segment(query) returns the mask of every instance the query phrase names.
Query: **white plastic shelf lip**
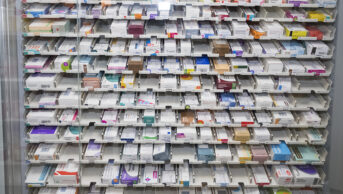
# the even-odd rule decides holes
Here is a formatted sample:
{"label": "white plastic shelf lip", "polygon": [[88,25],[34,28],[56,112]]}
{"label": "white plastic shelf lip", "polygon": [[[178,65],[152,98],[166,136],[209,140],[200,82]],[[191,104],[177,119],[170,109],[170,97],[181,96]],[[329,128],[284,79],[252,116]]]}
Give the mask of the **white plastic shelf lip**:
{"label": "white plastic shelf lip", "polygon": [[[304,19],[294,20],[291,18],[253,18],[252,22],[253,21],[271,21],[288,22],[292,22],[307,23],[305,22],[314,23],[331,23],[335,22],[335,19],[327,19],[323,21],[318,21],[318,19]],[[90,19],[102,19],[106,20],[110,19],[117,20],[151,20],[151,18],[147,16],[143,16],[138,19],[134,16],[112,16],[102,15],[98,16],[88,15],[85,16],[83,15],[79,17],[81,18]],[[197,21],[221,21],[223,20],[218,17],[199,17],[195,18],[191,17],[181,17],[170,16],[166,17],[162,16],[156,16],[155,20],[175,20],[179,19]],[[32,19],[37,18],[45,18],[49,19],[60,18],[73,19],[77,19],[77,15],[65,14],[53,14],[55,15],[48,14],[44,14],[36,16],[29,14],[22,14],[22,18]],[[228,17],[223,19],[225,20],[223,21],[235,21],[233,20],[242,21],[252,21],[250,20],[249,20],[244,17]]]}
{"label": "white plastic shelf lip", "polygon": [[[189,54],[183,53],[179,53],[171,54],[161,53],[153,55],[145,53],[140,54],[128,53],[121,53],[101,52],[102,53],[94,52],[89,52],[85,53],[79,53],[80,55],[101,56],[140,56],[147,57],[151,56],[166,57],[171,57],[175,56],[180,57],[200,57],[205,55],[206,56],[214,58],[218,58],[220,54],[214,53],[193,53]],[[226,59],[227,58],[257,58],[255,57],[264,58],[288,58],[309,59],[330,59],[334,56],[332,55],[319,56],[313,55],[297,55],[299,56],[283,55],[275,56],[264,54],[260,55],[246,54],[241,57],[237,56],[234,54],[225,54]],[[24,50],[24,55],[62,55],[75,56],[79,54],[76,52],[58,53],[60,52],[39,52],[41,53],[25,52]]]}
{"label": "white plastic shelf lip", "polygon": [[[227,92],[236,93],[244,93],[242,92],[247,91],[250,93],[284,93],[307,94],[311,93],[326,94],[330,93],[330,89],[328,90],[294,90],[288,91],[274,90],[270,90],[248,89],[231,89],[231,90]],[[169,90],[165,89],[153,88],[152,92],[178,92],[176,93],[185,92],[199,93],[203,92],[208,91],[216,93],[222,93],[225,91],[221,89],[201,89],[191,90],[177,89]],[[80,88],[82,89],[74,88],[24,88],[25,91],[66,91],[71,89],[71,91],[92,91],[94,90],[88,90],[88,88]],[[134,89],[122,88],[118,89],[106,88],[95,88],[94,91],[96,92],[105,92],[109,91],[118,92],[141,92],[150,91],[147,89]]]}
{"label": "white plastic shelf lip", "polygon": [[[106,38],[115,38],[136,39],[133,35],[129,34],[125,35],[114,35],[109,33],[99,34],[100,33],[86,35],[86,34],[66,33],[41,33],[25,32],[21,32],[24,37],[77,37],[81,37],[98,38],[102,36]],[[196,40],[201,39],[222,39],[233,40],[237,39],[246,40],[254,40],[253,36],[243,37],[234,36],[222,37],[215,35],[216,36],[211,36],[208,38],[204,38],[200,35],[196,36],[192,36],[189,38],[184,35],[178,35],[171,39],[190,39]],[[274,38],[266,36],[263,36],[259,39],[254,39],[257,40],[319,40],[315,37],[298,37],[298,39],[292,39],[292,37],[289,37],[285,36],[280,38]],[[149,39],[153,37],[156,37],[156,35],[148,35],[144,34],[139,36],[140,39]],[[170,39],[167,35],[162,34],[157,36],[158,39]],[[325,37],[320,41],[330,41],[335,38],[333,37]],[[58,52],[47,52],[47,54],[58,54]],[[276,57],[280,57],[283,55],[280,55]]]}
{"label": "white plastic shelf lip", "polygon": [[[144,184],[140,183],[138,184],[129,185],[117,184],[110,185],[106,184],[96,184],[96,187],[116,187],[120,188],[125,187],[135,187],[133,188],[142,187],[177,187],[181,188],[185,187],[186,188],[199,188],[204,187],[200,184],[190,184],[189,186],[185,186],[182,184],[176,185],[171,186],[159,183],[155,184]],[[51,183],[47,182],[46,187],[88,187],[91,185],[87,184],[59,184]],[[316,185],[310,185],[300,184],[298,185],[287,185],[287,188],[321,188],[324,186],[320,184]],[[250,185],[243,185],[246,187],[253,187],[278,188],[283,187],[285,186],[274,184],[261,186],[253,183]],[[234,188],[238,186],[238,185],[227,183],[227,187]],[[217,185],[208,185],[208,187],[213,188],[215,188],[219,186]],[[32,185],[32,187],[43,187],[45,186],[39,185]]]}
{"label": "white plastic shelf lip", "polygon": [[[253,141],[248,141],[244,143],[237,141],[229,141],[226,143],[221,142],[223,141],[205,141],[201,140],[197,141],[189,141],[189,142],[174,140],[169,142],[165,142],[160,140],[150,141],[139,140],[135,140],[130,143],[135,144],[170,144],[174,145],[187,144],[205,144],[216,145],[220,144],[233,145],[267,145],[278,144],[281,142],[276,140],[274,141],[263,142]],[[85,143],[85,144],[89,143],[89,140],[79,140],[81,141],[75,140],[51,140],[35,140],[25,139],[26,143],[55,143],[60,144],[71,143],[76,144],[81,143]],[[285,141],[287,145],[314,145],[323,146],[325,143],[325,141],[321,142],[309,142],[305,140],[301,141],[292,141],[292,143],[288,142],[290,141]],[[114,141],[102,140],[95,139],[95,143],[108,144],[125,144],[128,142],[119,140]],[[32,160],[31,164],[32,163],[37,160]]]}
{"label": "white plastic shelf lip", "polygon": [[[300,4],[300,6],[297,6],[293,4],[285,3],[265,3],[261,4],[251,3],[228,3],[208,2],[171,2],[172,5],[183,5],[204,6],[222,6],[235,7],[239,6],[252,7],[258,6],[265,7],[274,7],[272,6],[281,7],[293,7],[314,8],[322,7],[329,8],[334,8],[337,6],[334,4],[324,4],[314,3],[304,4]],[[133,4],[137,3],[141,5],[155,5],[159,3],[157,1],[151,2],[153,1],[119,1],[97,0],[84,0],[80,2],[82,3],[89,4],[98,4],[102,3],[109,4],[119,4],[119,3],[132,5]],[[22,0],[23,3],[67,3],[74,4],[78,2],[77,0]]]}
{"label": "white plastic shelf lip", "polygon": [[[208,125],[200,124],[196,124],[186,125],[179,123],[155,123],[151,124],[141,123],[119,123],[111,124],[99,123],[95,122],[94,126],[120,126],[125,127],[123,126],[138,127],[147,127],[145,126],[158,127],[168,126],[175,127],[188,127],[186,126],[195,127],[256,127],[256,128],[260,127],[281,128],[286,128],[284,127],[291,128],[326,128],[327,124],[316,125],[300,124],[280,125],[282,124],[270,124],[266,125],[254,124],[243,125],[239,124],[206,124]],[[32,123],[26,122],[27,127],[28,126],[38,126],[42,125],[49,126],[89,126],[90,123],[82,122],[78,123],[74,123],[70,124],[54,122],[48,123]]]}
{"label": "white plastic shelf lip", "polygon": [[[292,73],[292,74],[288,72],[275,73],[263,72],[258,73],[246,72],[224,72],[224,75],[251,75],[249,76],[255,75],[260,76],[258,75],[265,76],[297,76],[301,77],[308,76],[316,76],[327,77],[331,75],[331,70],[328,71],[328,72],[317,75],[315,72],[309,73]],[[189,73],[185,73],[185,71],[179,71],[171,72],[160,70],[162,71],[157,71],[151,72],[147,70],[142,70],[138,72],[140,73],[138,74],[156,74],[160,75],[165,74],[171,74],[182,75],[186,74],[195,75],[220,75],[219,73],[215,71],[211,71],[205,72],[196,71]],[[36,72],[43,73],[69,73],[74,74],[81,73],[85,73],[82,69],[81,71],[77,70],[68,70],[65,72],[61,70],[51,68],[51,69],[38,70],[32,69],[24,69],[24,73],[38,73]],[[99,69],[89,69],[88,68],[87,73],[98,73],[103,70],[105,74],[133,74],[133,71],[127,70],[123,71],[120,73],[116,72],[118,71]]]}
{"label": "white plastic shelf lip", "polygon": [[[192,106],[187,110],[236,110],[238,111],[243,110],[241,111],[248,110],[267,110],[274,111],[278,110],[299,111],[307,111],[311,109],[313,109],[316,111],[326,111],[330,108],[328,107],[319,108],[317,107],[243,107],[245,108],[239,107],[226,107],[222,106],[212,107],[196,106]],[[48,105],[44,106],[40,105],[33,105],[27,104],[23,106],[27,109],[68,109],[72,108],[89,109],[95,109],[100,110],[105,109],[103,110],[110,109],[125,109],[146,110],[144,109],[160,110],[165,109],[165,107],[159,106],[146,107],[142,106],[135,106],[131,107],[125,106],[105,106],[107,107],[101,106],[91,106],[93,107],[82,105],[79,107],[74,106],[70,107],[62,106],[58,105],[52,106],[54,105]],[[183,106],[171,106],[172,111],[173,110],[183,110],[185,109],[185,105]]]}

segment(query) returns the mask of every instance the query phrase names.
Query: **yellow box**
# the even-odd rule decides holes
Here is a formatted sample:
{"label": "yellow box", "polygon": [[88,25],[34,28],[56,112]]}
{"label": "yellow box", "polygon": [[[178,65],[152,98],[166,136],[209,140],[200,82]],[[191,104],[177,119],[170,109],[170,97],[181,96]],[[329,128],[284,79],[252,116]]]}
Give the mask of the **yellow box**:
{"label": "yellow box", "polygon": [[249,146],[245,145],[237,145],[237,152],[239,160],[241,163],[245,163],[246,161],[250,161],[252,160],[252,156]]}
{"label": "yellow box", "polygon": [[295,25],[289,24],[291,25],[285,25],[285,28],[286,36],[292,37],[292,39],[298,39],[300,37],[306,37],[308,32],[304,27],[299,24]]}
{"label": "yellow box", "polygon": [[135,76],[133,75],[123,75],[121,79],[120,85],[121,83],[121,88],[133,88],[135,80]]}
{"label": "yellow box", "polygon": [[248,129],[249,128],[234,128],[234,140],[238,141],[245,142],[250,140],[250,133]]}
{"label": "yellow box", "polygon": [[323,22],[327,19],[331,19],[332,18],[328,15],[327,15],[320,11],[308,11],[308,18],[311,19],[316,19],[321,22]]}

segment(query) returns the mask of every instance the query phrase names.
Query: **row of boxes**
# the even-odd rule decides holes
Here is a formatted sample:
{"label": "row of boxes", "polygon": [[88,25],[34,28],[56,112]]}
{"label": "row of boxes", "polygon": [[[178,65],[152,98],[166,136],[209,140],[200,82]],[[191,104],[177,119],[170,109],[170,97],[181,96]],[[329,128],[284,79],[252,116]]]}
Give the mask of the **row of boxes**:
{"label": "row of boxes", "polygon": [[[76,38],[61,38],[57,39],[35,38],[26,43],[24,52],[28,54],[52,54],[50,55],[62,54],[59,58],[68,65],[72,65],[71,60],[73,56],[63,56],[63,54],[69,55],[76,54],[95,55],[93,54],[106,55],[141,55],[145,56],[168,55],[184,55],[188,56],[193,55],[204,55],[219,54],[219,56],[223,57],[227,54],[233,54],[237,56],[241,56],[244,54],[250,54],[258,56],[263,55],[275,55],[279,54],[284,55],[290,55],[293,57],[304,55],[323,57],[329,55],[330,50],[329,45],[320,41],[263,41],[211,40],[186,40],[164,39],[159,39],[153,38],[145,40],[128,40],[108,39],[102,38],[98,39],[88,38],[84,38],[78,43]],[[38,63],[40,62],[42,67],[46,61],[36,59],[34,62]],[[79,44],[80,48],[78,52],[76,52],[76,48]],[[48,58],[46,55],[39,58]]]}
{"label": "row of boxes", "polygon": [[217,144],[238,144],[236,143],[245,144],[277,144],[281,141],[295,141],[302,143],[298,138],[304,138],[304,141],[320,144],[326,140],[328,134],[319,129],[304,129],[292,130],[285,128],[267,128],[263,127],[247,128],[235,128],[217,127],[219,128],[201,127],[196,128],[194,127],[178,127],[180,128],[172,127],[112,127],[80,127],[70,126],[66,127],[46,126],[35,126],[28,129],[27,135],[28,139],[33,142],[50,141],[68,141],[73,142],[77,141],[88,142],[89,135],[99,137],[95,141],[115,142],[122,143],[128,142],[139,143],[180,143],[193,142],[201,143],[203,142]]}
{"label": "row of boxes", "polygon": [[[335,31],[333,27],[321,25],[303,25],[299,23],[285,23],[281,24],[277,21],[271,22],[267,22],[263,21],[259,24],[253,24],[249,25],[245,22],[234,21],[230,22],[215,23],[207,21],[173,21],[153,20],[149,21],[139,20],[115,20],[111,21],[103,20],[83,20],[81,24],[80,33],[87,35],[99,33],[115,36],[123,37],[127,35],[133,35],[138,38],[140,35],[159,36],[169,35],[168,37],[173,38],[185,36],[187,39],[196,36],[200,36],[204,38],[209,38],[212,36],[218,36],[222,38],[236,37],[239,38],[248,38],[250,35],[257,39],[265,37],[276,39],[288,37],[295,39],[303,37],[315,37],[320,40],[325,36],[331,38],[334,34]],[[75,32],[75,23],[71,23],[70,20],[35,19],[26,25],[24,29],[25,32],[39,33],[57,33],[62,34]]]}
{"label": "row of boxes", "polygon": [[[302,185],[311,186],[321,184],[321,179],[320,172],[316,167],[309,165],[287,166],[288,165],[272,166],[271,170],[266,166],[261,165],[246,167],[235,167],[223,165],[217,165],[202,167],[198,165],[190,165],[186,163],[178,165],[163,165],[165,166],[145,164],[147,165],[127,164],[120,165],[111,163],[104,166],[98,166],[104,169],[100,175],[102,184],[108,184],[112,185],[119,184],[131,185],[136,184],[158,184],[162,183],[167,184],[179,184],[187,186],[193,185],[200,178],[201,174],[206,172],[210,175],[208,184],[223,185],[227,185],[231,184],[233,180],[241,178],[236,171],[242,171],[244,174],[251,173],[249,177],[254,179],[255,184],[261,186],[271,184],[273,180],[278,185],[283,186]],[[77,164],[58,164],[53,177],[54,181],[58,183],[73,184],[78,184],[75,180],[82,172],[79,171],[80,166]],[[46,179],[54,165],[43,165],[39,166],[31,166],[28,172],[28,177],[25,182],[30,185],[41,184],[45,184]],[[44,174],[45,180],[38,180],[34,175],[39,176],[40,174]],[[64,174],[54,175],[62,172],[73,174],[71,175]],[[87,171],[87,167],[83,167],[82,170]],[[70,166],[73,166],[74,168],[65,169]]]}
{"label": "row of boxes", "polygon": [[[277,194],[281,192],[284,194],[320,194],[320,191],[315,189],[299,189],[277,188],[252,188],[248,187],[228,188],[167,188],[146,188],[143,190],[140,188],[120,188],[112,187],[102,188],[98,188],[94,186],[89,187],[91,188],[84,188],[85,192],[90,192],[93,194],[143,194],[147,192],[151,194],[158,194],[162,193],[171,194],[243,194],[243,192],[246,194],[262,194],[266,193],[273,194]],[[76,188],[68,187],[62,187],[60,188],[39,188],[33,189],[32,194],[78,194],[78,191],[75,192]]]}
{"label": "row of boxes", "polygon": [[184,94],[180,93],[138,92],[117,92],[113,93],[91,92],[68,92],[52,92],[46,93],[34,92],[26,96],[26,105],[30,108],[40,108],[77,107],[80,100],[80,106],[86,108],[116,107],[144,109],[145,108],[157,108],[155,109],[170,107],[175,109],[186,108],[195,109],[199,108],[220,109],[232,109],[236,108],[245,109],[262,108],[267,109],[278,108],[282,109],[302,108],[325,109],[331,101],[329,97],[325,95],[315,94],[256,94],[245,92],[240,94],[228,93],[218,93],[218,94],[206,92],[200,93],[188,93]]}
{"label": "row of boxes", "polygon": [[[103,76],[103,73],[90,73],[81,76],[82,84],[82,89],[93,90],[99,88],[107,90],[118,89],[120,88],[134,91],[137,90],[156,90],[180,92],[185,92],[184,90],[196,92],[197,91],[201,92],[203,90],[224,90],[224,92],[229,92],[232,90],[257,90],[256,92],[280,91],[288,92],[297,91],[305,93],[309,93],[311,91],[327,92],[331,87],[331,82],[325,78],[303,77],[287,77],[265,76],[256,76],[246,75],[234,76],[224,75],[214,76],[204,75],[200,76],[196,75],[174,75],[170,74],[164,75],[142,75],[138,76],[130,74],[121,76],[115,75],[108,75]],[[77,88],[79,78],[73,75],[65,76],[60,74],[44,73],[37,73],[31,74],[25,79],[26,88],[29,90],[59,89],[65,91],[69,88]],[[243,91],[237,91],[241,93]]]}
{"label": "row of boxes", "polygon": [[146,19],[155,19],[159,17],[179,17],[196,18],[201,17],[205,18],[218,17],[222,19],[226,17],[237,17],[246,18],[246,20],[252,20],[255,18],[266,18],[271,14],[278,12],[278,18],[291,18],[295,20],[302,19],[316,19],[319,21],[323,21],[334,18],[335,12],[331,12],[325,9],[308,10],[302,9],[262,8],[261,9],[251,8],[227,8],[223,7],[197,6],[188,5],[184,6],[169,5],[163,6],[157,6],[151,5],[147,6],[141,5],[129,5],[125,4],[119,5],[120,4],[112,5],[86,5],[82,4],[79,10],[74,5],[68,4],[32,4],[25,8],[24,9],[24,17],[42,17],[49,15],[58,17],[61,16],[75,16],[79,13],[78,17],[83,17],[92,16],[95,18],[99,18],[100,16],[117,17],[121,17],[121,19],[131,16],[137,19],[141,19],[147,17]]}
{"label": "row of boxes", "polygon": [[[147,143],[143,144],[128,144],[118,145],[118,151],[120,154],[118,163],[126,162],[130,163],[134,163],[139,161],[149,163],[161,161],[171,161],[172,163],[178,160],[185,160],[189,159],[187,156],[189,154],[194,156],[190,160],[190,163],[216,161],[221,163],[225,163],[237,161],[242,163],[250,161],[256,161],[261,164],[274,162],[277,161],[285,162],[287,161],[305,163],[316,163],[325,161],[326,156],[321,149],[311,146],[292,146],[288,147],[285,143],[271,145],[267,146],[263,145],[210,145],[206,144],[188,145],[151,144],[150,144]],[[67,149],[74,149],[67,145],[39,143],[41,144],[33,144],[28,147],[27,154],[27,159],[34,161],[58,161],[62,158],[66,158],[65,154]],[[92,142],[82,145],[83,151],[81,154],[82,159],[93,161],[111,157],[103,151],[109,147],[104,144],[96,143]],[[177,130],[183,134],[177,133],[176,138],[183,138],[181,136],[191,136],[191,131],[184,133],[185,131]],[[183,155],[177,152],[184,147],[184,158],[181,156]],[[74,156],[69,156],[70,158],[74,158]],[[174,157],[180,157],[175,159]]]}
{"label": "row of boxes", "polygon": [[[56,57],[50,56],[32,56],[27,58],[24,64],[25,69],[35,71],[66,72],[75,73],[79,72],[110,71],[116,72],[119,74],[125,71],[132,71],[133,74],[138,73],[148,72],[148,74],[207,74],[223,74],[228,73],[245,74],[249,72],[252,74],[264,74],[262,73],[279,74],[285,73],[292,74],[304,74],[308,73],[309,77],[313,74],[318,75],[331,72],[331,67],[329,63],[314,59],[302,59],[304,60],[292,59],[264,58],[227,58],[221,57],[217,58],[201,57],[189,58],[191,57],[121,57],[117,56],[113,57],[102,57],[82,56],[79,58],[72,56],[60,56]],[[120,75],[111,75],[104,75],[112,78],[119,77]]]}
{"label": "row of boxes", "polygon": [[308,125],[320,125],[322,122],[321,114],[312,110],[308,111],[290,112],[292,111],[206,111],[202,110],[196,111],[192,111],[188,110],[184,111],[162,110],[161,111],[148,109],[143,111],[137,110],[103,110],[105,111],[91,109],[83,112],[85,113],[79,119],[80,116],[77,109],[65,109],[60,111],[54,110],[29,110],[26,116],[26,122],[33,124],[52,124],[57,122],[64,125],[71,125],[77,122],[78,120],[86,117],[87,113],[94,116],[91,120],[104,123],[111,125],[119,124],[140,123],[152,124],[157,123],[170,123],[186,125],[187,126],[192,124],[209,125],[222,124],[220,125],[231,124],[241,124],[246,126],[249,125],[259,124],[268,125],[274,124],[289,125],[303,124]]}

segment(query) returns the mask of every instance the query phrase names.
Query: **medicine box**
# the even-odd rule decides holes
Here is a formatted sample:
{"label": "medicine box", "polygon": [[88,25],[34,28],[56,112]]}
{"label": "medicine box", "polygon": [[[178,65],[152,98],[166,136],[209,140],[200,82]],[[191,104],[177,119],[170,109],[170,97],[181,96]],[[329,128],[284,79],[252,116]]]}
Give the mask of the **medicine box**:
{"label": "medicine box", "polygon": [[101,83],[101,87],[104,88],[120,88],[120,75],[116,74],[105,74],[102,79]]}
{"label": "medicine box", "polygon": [[293,175],[291,171],[287,165],[273,165],[272,168],[272,174],[274,177],[278,185],[284,186],[292,184],[293,179]]}
{"label": "medicine box", "polygon": [[326,56],[328,55],[330,50],[328,46],[328,45],[323,42],[319,41],[306,41],[305,44],[306,50],[306,54],[308,55],[312,55],[321,57]]}
{"label": "medicine box", "polygon": [[200,31],[199,26],[197,21],[184,21],[184,27],[186,38],[190,38],[194,35],[199,35]]}
{"label": "medicine box", "polygon": [[128,34],[132,34],[136,37],[138,37],[140,35],[144,34],[144,21],[142,20],[130,20],[129,24],[128,25],[127,30]]}
{"label": "medicine box", "polygon": [[153,160],[153,144],[141,144],[140,147],[140,153],[139,151],[140,160],[146,161],[148,162],[152,162]]}
{"label": "medicine box", "polygon": [[236,89],[237,83],[237,82],[234,76],[229,76],[219,75],[215,81],[216,81],[217,90],[218,89],[223,89],[225,91],[230,91],[232,89]]}
{"label": "medicine box", "polygon": [[196,128],[190,127],[178,127],[176,131],[176,137],[178,140],[185,141],[190,141],[199,139],[197,137],[197,135],[198,137]]}
{"label": "medicine box", "polygon": [[213,61],[214,66],[214,70],[220,74],[224,74],[224,72],[227,72],[231,69],[230,68],[228,61],[224,58],[214,58]]}
{"label": "medicine box", "polygon": [[198,145],[197,148],[197,152],[198,160],[201,161],[213,161],[215,158],[214,150],[212,146],[204,144],[202,145]]}
{"label": "medicine box", "polygon": [[120,165],[118,164],[109,163],[105,165],[102,175],[101,182],[104,184],[119,184],[120,172]]}
{"label": "medicine box", "polygon": [[130,185],[137,184],[139,180],[139,165],[135,164],[124,164],[126,165],[122,165],[121,172],[121,181],[120,179],[121,184],[125,184]]}
{"label": "medicine box", "polygon": [[307,31],[308,33],[307,29],[300,24],[296,24],[294,23],[292,24],[284,24],[285,29],[285,33],[287,37],[288,36],[292,37],[292,39],[298,39],[300,37],[306,37],[307,35]]}
{"label": "medicine box", "polygon": [[250,133],[248,129],[249,128],[234,128],[234,140],[237,141],[245,142],[250,140]]}
{"label": "medicine box", "polygon": [[307,146],[294,146],[293,148],[292,146],[293,155],[295,160],[298,161],[302,161],[307,163],[316,162],[320,162],[320,157],[315,147]]}
{"label": "medicine box", "polygon": [[60,145],[56,144],[52,144],[40,143],[34,154],[34,159],[37,160],[55,160],[57,157],[59,151]]}
{"label": "medicine box", "polygon": [[311,37],[316,37],[318,41],[319,40],[322,40],[324,35],[324,33],[316,26],[305,26],[305,27],[308,31],[308,36]]}
{"label": "medicine box", "polygon": [[231,160],[232,160],[232,154],[229,146],[224,144],[220,144],[222,145],[216,145],[215,148],[216,160],[219,161],[226,163],[227,162]]}
{"label": "medicine box", "polygon": [[98,143],[94,143],[94,141],[90,141],[88,144],[84,153],[84,159],[93,160],[97,159],[101,159],[102,149],[102,144]]}
{"label": "medicine box", "polygon": [[28,135],[31,140],[56,140],[59,138],[59,134],[60,128],[55,126],[34,126],[30,131]]}
{"label": "medicine box", "polygon": [[201,86],[199,76],[187,75],[181,75],[180,78],[180,88],[188,90],[196,90],[201,89]]}
{"label": "medicine box", "polygon": [[59,77],[57,74],[47,73],[33,73],[35,74],[30,74],[28,78],[26,79],[25,83],[27,88],[35,89],[46,88],[54,88],[55,86],[55,80]]}
{"label": "medicine box", "polygon": [[231,58],[230,61],[231,66],[232,70],[232,72],[248,72],[248,64],[246,59],[244,58]]}
{"label": "medicine box", "polygon": [[53,175],[53,180],[56,182],[54,183],[63,184],[78,184],[79,180],[79,164],[71,162],[64,164],[58,164]]}
{"label": "medicine box", "polygon": [[117,110],[105,110],[103,114],[102,119],[101,118],[102,123],[105,123],[113,125],[117,122],[117,118],[118,112]]}
{"label": "medicine box", "polygon": [[266,36],[267,33],[266,32],[261,26],[257,25],[250,25],[250,31],[251,35],[255,38],[253,39],[259,39],[263,36]]}
{"label": "medicine box", "polygon": [[228,137],[229,139],[228,134],[228,130],[227,132],[226,128],[222,127],[220,128],[216,128],[217,141],[224,143],[227,143],[228,141]]}
{"label": "medicine box", "polygon": [[45,186],[52,167],[51,165],[46,164],[44,165],[34,165],[30,166],[29,170],[28,170],[25,182],[27,185],[32,187],[37,186],[42,187],[40,186]]}
{"label": "medicine box", "polygon": [[245,107],[243,108],[251,107],[255,107],[255,103],[253,99],[250,95],[250,94],[246,92],[242,92],[244,93],[238,94],[237,93],[236,97],[240,107]]}
{"label": "medicine box", "polygon": [[232,21],[232,28],[233,36],[238,37],[248,37],[250,33],[250,29],[246,22]]}
{"label": "medicine box", "polygon": [[210,59],[208,57],[204,56],[205,57],[196,57],[195,62],[197,71],[202,72],[206,72],[210,71]]}
{"label": "medicine box", "polygon": [[295,166],[291,166],[291,170],[294,177],[294,184],[297,185],[301,185],[310,186],[318,184],[321,179],[317,170],[314,166],[310,165],[297,165]]}
{"label": "medicine box", "polygon": [[218,124],[229,124],[231,123],[231,119],[229,113],[225,111],[215,111],[214,114],[215,122]]}
{"label": "medicine box", "polygon": [[26,121],[27,123],[38,124],[46,124],[56,122],[56,110],[32,110],[28,112],[26,116]]}
{"label": "medicine box", "polygon": [[158,133],[159,136],[159,140],[163,141],[168,143],[169,141],[170,143],[172,131],[171,127],[160,127]]}
{"label": "medicine box", "polygon": [[252,159],[251,151],[250,150],[249,146],[245,145],[237,145],[236,147],[237,151],[237,155],[239,160],[241,163],[245,163],[247,161],[251,161]]}
{"label": "medicine box", "polygon": [[150,124],[155,123],[155,110],[147,109],[145,111],[144,109],[143,118],[143,122],[147,124]]}
{"label": "medicine box", "polygon": [[139,155],[138,149],[139,151],[138,146],[138,144],[124,144],[122,154],[121,159],[128,162],[129,161],[134,161],[138,159],[138,153]]}
{"label": "medicine box", "polygon": [[154,147],[153,156],[154,160],[161,161],[166,161],[170,159],[169,156],[170,158],[170,144],[155,144]]}
{"label": "medicine box", "polygon": [[97,88],[101,88],[101,81],[104,73],[105,72],[101,71],[98,73],[89,73],[85,74],[82,80],[83,86],[83,87],[92,89]]}
{"label": "medicine box", "polygon": [[268,160],[269,155],[268,154],[264,146],[265,145],[251,145],[252,160],[255,161],[259,161],[257,162],[263,163],[267,160]]}
{"label": "medicine box", "polygon": [[254,140],[261,142],[271,141],[270,140],[271,136],[269,131],[268,128],[260,127],[262,128],[253,128],[253,132]]}
{"label": "medicine box", "polygon": [[134,71],[133,72],[134,74],[140,72],[138,71],[143,70],[143,63],[144,59],[143,57],[133,56],[131,57],[129,57],[128,62],[128,70]]}
{"label": "medicine box", "polygon": [[143,133],[141,137],[143,139],[149,140],[153,140],[153,139],[157,140],[158,138],[157,128],[147,127],[143,129]]}
{"label": "medicine box", "polygon": [[230,107],[234,107],[236,106],[236,102],[235,95],[232,93],[220,93],[219,96],[219,102],[220,106]]}
{"label": "medicine box", "polygon": [[134,87],[135,79],[135,75],[124,75],[121,77],[120,86],[121,84],[121,88],[125,88],[132,89]]}
{"label": "medicine box", "polygon": [[268,58],[263,60],[264,66],[264,70],[267,72],[274,73],[278,73],[283,72],[284,66],[281,60],[276,58]]}
{"label": "medicine box", "polygon": [[127,30],[128,20],[113,20],[110,27],[111,33],[113,35],[118,36],[122,36],[127,34]]}
{"label": "medicine box", "polygon": [[199,111],[201,110],[197,111],[197,124],[209,125],[213,123],[213,120],[212,113],[208,111]]}
{"label": "medicine box", "polygon": [[270,180],[268,175],[267,174],[264,166],[262,165],[256,165],[255,167],[255,165],[251,167],[252,173],[254,177],[255,184],[259,185],[260,186],[266,185],[270,184]]}
{"label": "medicine box", "polygon": [[214,40],[212,41],[213,47],[213,53],[218,53],[220,57],[224,57],[226,53],[227,54],[228,54],[230,50],[230,47],[227,41],[225,40]]}
{"label": "medicine box", "polygon": [[211,128],[209,127],[201,127],[199,131],[200,133],[200,139],[203,141],[211,141],[213,137]]}
{"label": "medicine box", "polygon": [[295,122],[293,114],[289,111],[271,111],[271,113],[274,125],[275,124],[291,124]]}
{"label": "medicine box", "polygon": [[190,173],[189,164],[188,163],[184,163],[184,164],[179,165],[179,169],[178,173],[179,177],[178,176],[179,180],[179,184],[184,185],[182,186],[187,187],[189,186],[190,178],[191,174]]}
{"label": "medicine box", "polygon": [[45,19],[35,19],[29,24],[28,29],[29,32],[44,33],[52,33],[52,26],[54,21],[53,20]]}
{"label": "medicine box", "polygon": [[279,144],[270,145],[271,149],[271,152],[272,160],[277,161],[289,161],[291,157],[291,153],[287,145],[284,141],[280,141],[282,142]]}

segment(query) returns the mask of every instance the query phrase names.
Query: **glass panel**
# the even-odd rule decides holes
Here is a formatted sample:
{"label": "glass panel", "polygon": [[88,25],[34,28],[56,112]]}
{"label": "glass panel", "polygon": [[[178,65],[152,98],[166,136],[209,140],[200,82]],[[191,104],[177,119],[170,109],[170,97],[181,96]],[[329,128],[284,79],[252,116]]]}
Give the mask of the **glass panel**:
{"label": "glass panel", "polygon": [[325,147],[329,114],[332,64],[331,60],[334,50],[332,42],[335,33],[336,1],[308,0],[295,1],[287,0],[230,0],[226,1],[200,0],[131,1],[95,0],[26,0],[20,2],[21,20],[19,24],[22,34],[19,45],[20,51],[19,75],[23,80],[23,124],[22,131],[25,141],[25,193],[41,194],[46,193],[177,193],[181,194],[248,193],[300,193],[302,189],[308,189],[310,193],[319,193],[324,184],[325,176],[323,169],[327,153]]}

